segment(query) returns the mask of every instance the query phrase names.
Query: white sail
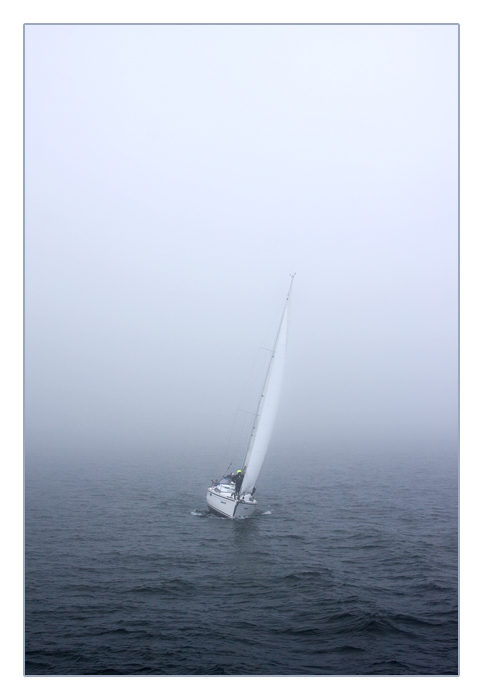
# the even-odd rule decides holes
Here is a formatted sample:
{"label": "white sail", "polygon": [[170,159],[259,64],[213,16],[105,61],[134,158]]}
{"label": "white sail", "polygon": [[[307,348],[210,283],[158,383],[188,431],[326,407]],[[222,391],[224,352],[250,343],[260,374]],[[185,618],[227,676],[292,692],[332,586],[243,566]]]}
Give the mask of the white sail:
{"label": "white sail", "polygon": [[244,493],[251,492],[257,481],[268,447],[279,403],[282,386],[286,352],[288,328],[288,310],[291,290],[293,281],[293,277],[287,297],[265,382],[259,403],[256,417],[253,426],[243,469],[244,477],[240,491]]}

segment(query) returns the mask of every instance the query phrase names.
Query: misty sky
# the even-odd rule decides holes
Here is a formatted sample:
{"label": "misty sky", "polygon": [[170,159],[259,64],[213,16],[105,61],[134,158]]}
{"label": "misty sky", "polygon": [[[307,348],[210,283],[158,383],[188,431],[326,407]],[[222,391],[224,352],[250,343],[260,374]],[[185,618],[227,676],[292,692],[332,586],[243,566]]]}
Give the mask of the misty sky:
{"label": "misty sky", "polygon": [[80,446],[204,447],[223,451],[257,350],[281,311],[291,272],[295,272],[285,387],[273,439],[278,445],[319,444],[329,440],[456,438],[458,368],[458,32],[457,26],[29,26],[25,30],[25,225],[25,398],[27,451]]}

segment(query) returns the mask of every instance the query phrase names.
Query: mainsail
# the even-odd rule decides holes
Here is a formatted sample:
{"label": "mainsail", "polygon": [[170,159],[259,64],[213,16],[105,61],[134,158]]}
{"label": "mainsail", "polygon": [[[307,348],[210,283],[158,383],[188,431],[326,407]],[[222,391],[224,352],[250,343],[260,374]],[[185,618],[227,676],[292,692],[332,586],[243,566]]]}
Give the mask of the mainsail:
{"label": "mainsail", "polygon": [[286,300],[281,320],[257,411],[253,425],[243,469],[244,477],[240,491],[242,493],[250,492],[255,485],[261,469],[268,447],[279,403],[281,393],[286,353],[288,328],[288,316],[289,304],[294,274],[292,279]]}

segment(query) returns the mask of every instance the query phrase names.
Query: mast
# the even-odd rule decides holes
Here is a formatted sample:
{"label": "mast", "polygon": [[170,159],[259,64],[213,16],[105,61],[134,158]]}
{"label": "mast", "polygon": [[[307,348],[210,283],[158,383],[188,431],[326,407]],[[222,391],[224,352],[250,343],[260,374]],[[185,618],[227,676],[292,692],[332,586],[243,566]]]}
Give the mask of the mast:
{"label": "mast", "polygon": [[243,467],[244,477],[240,491],[242,493],[248,492],[254,487],[266,454],[276,415],[281,392],[287,340],[288,322],[288,310],[295,272],[291,276],[291,280],[270,360],[252,428]]}

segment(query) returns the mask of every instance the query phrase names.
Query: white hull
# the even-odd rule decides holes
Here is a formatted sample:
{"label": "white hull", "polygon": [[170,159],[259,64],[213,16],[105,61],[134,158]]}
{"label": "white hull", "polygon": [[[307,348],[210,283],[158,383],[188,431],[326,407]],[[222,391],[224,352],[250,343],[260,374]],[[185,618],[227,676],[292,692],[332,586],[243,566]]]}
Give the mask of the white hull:
{"label": "white hull", "polygon": [[208,488],[207,494],[207,502],[209,510],[217,515],[231,519],[245,518],[252,516],[255,510],[257,503],[253,497],[247,494],[239,498],[234,497],[233,489],[225,488],[220,489],[216,486]]}

